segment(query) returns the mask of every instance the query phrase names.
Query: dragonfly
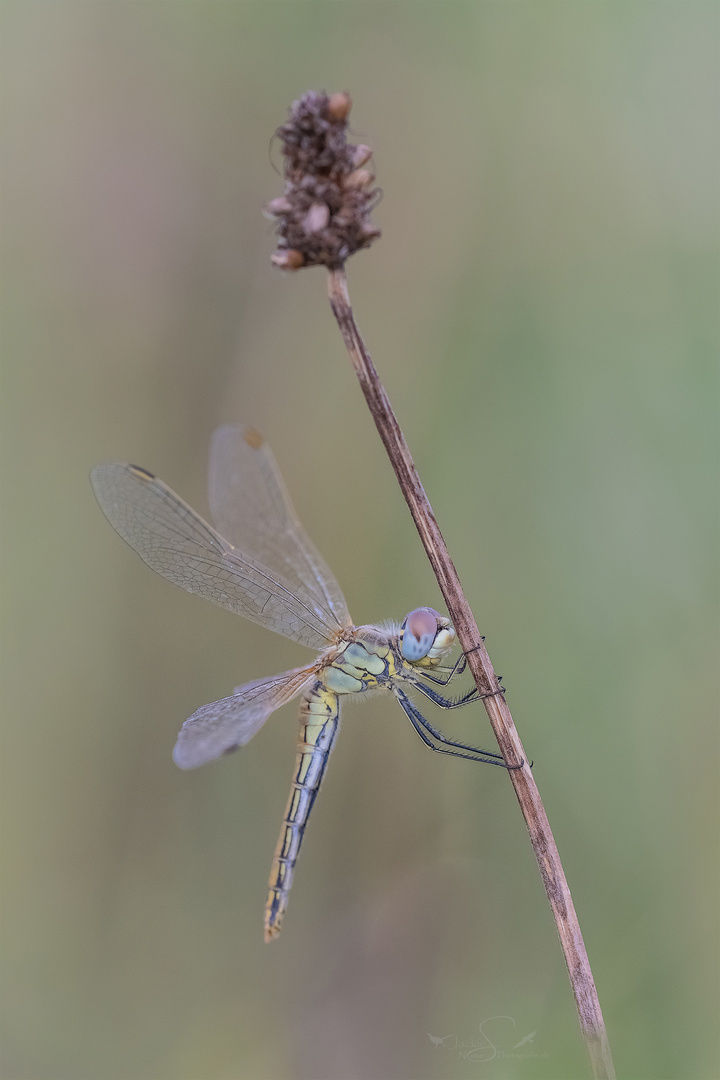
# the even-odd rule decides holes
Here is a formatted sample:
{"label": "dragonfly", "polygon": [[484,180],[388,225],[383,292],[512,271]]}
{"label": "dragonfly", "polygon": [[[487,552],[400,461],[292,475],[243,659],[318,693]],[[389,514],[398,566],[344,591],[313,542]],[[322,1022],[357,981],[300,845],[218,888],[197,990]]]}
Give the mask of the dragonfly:
{"label": "dragonfly", "polygon": [[338,582],[299,522],[274,457],[262,437],[250,426],[225,425],[213,434],[210,450],[208,497],[214,529],[158,477],[138,466],[121,463],[100,464],[92,470],[91,481],[99,506],[115,530],[153,570],[178,586],[317,652],[312,663],[238,686],[230,696],[202,706],[182,724],[172,756],[181,769],[195,768],[245,746],[275,710],[300,697],[297,751],[290,792],[271,869],[264,919],[265,942],[279,936],[305,829],[338,732],[342,698],[378,689],[392,692],[423,742],[434,751],[509,768],[501,755],[449,739],[426,719],[408,692],[413,689],[443,709],[454,709],[504,690],[481,693],[475,688],[451,699],[440,692],[466,668],[465,653],[451,667],[444,663],[457,641],[451,621],[430,607],[415,608],[400,624],[354,626]]}

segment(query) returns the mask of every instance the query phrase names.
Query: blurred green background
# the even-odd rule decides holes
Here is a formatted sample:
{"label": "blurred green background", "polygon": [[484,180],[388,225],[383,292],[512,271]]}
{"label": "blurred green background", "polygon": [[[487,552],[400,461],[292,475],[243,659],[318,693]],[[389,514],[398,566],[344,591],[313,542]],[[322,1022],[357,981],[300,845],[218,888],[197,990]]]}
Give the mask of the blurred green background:
{"label": "blurred green background", "polygon": [[[271,269],[272,229],[259,208],[283,189],[267,147],[290,102],[308,88],[350,89],[354,140],[371,143],[384,199],[374,216],[385,236],[348,268],[358,318],[403,425],[536,771],[582,924],[620,1076],[634,1078],[716,1078],[717,928],[716,590],[718,5],[701,3],[4,2],[3,50],[4,832],[3,1076],[8,1080],[335,1080],[581,1078],[588,1072],[564,965],[523,823],[505,774],[428,754],[392,700],[351,705],[307,835],[283,936],[272,948],[261,942],[266,882],[295,752],[295,707],[285,708],[239,755],[185,774],[170,759],[177,728],[195,708],[246,681],[304,662],[305,650],[183,593],[151,574],[109,528],[94,502],[86,475],[98,460],[133,460],[157,473],[204,513],[207,441],[218,423],[244,419],[269,437],[303,521],[342,581],[355,622],[402,617],[413,605],[442,602],[353,377],[325,299],[323,271],[283,276]],[[481,709],[444,719],[447,730],[493,746]]]}

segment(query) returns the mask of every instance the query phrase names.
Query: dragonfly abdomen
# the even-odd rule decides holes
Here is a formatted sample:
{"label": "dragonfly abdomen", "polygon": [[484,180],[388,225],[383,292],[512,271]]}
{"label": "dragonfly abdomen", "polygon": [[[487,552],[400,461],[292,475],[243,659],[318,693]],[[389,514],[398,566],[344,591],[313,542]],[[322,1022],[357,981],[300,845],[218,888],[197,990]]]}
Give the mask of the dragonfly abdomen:
{"label": "dragonfly abdomen", "polygon": [[301,723],[296,761],[291,789],[271,870],[268,896],[265,908],[265,941],[268,942],[279,935],[289,896],[295,866],[308,818],[321,782],[338,727],[339,719],[339,704],[337,695],[329,691],[319,681],[301,698],[300,713]]}

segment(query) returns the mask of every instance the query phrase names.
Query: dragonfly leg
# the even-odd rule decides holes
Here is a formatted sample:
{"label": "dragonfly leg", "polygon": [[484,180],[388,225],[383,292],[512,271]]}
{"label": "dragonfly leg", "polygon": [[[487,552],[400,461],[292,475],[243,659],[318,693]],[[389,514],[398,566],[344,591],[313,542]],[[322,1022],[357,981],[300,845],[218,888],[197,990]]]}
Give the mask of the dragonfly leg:
{"label": "dragonfly leg", "polygon": [[448,676],[445,678],[440,678],[426,670],[421,670],[422,676],[435,684],[444,686],[448,685],[453,678],[464,671],[467,663],[465,654],[463,652],[451,668],[436,668],[435,671],[441,671]]}
{"label": "dragonfly leg", "polygon": [[505,692],[504,688],[500,687],[495,691],[481,694],[475,686],[464,695],[454,699],[445,698],[436,691],[420,682],[413,680],[412,684],[423,694],[440,707],[444,709],[451,709],[459,707],[476,700],[481,700],[488,697],[501,695]]}
{"label": "dragonfly leg", "polygon": [[[479,644],[465,651],[463,655],[467,656],[472,652],[479,650],[482,646]],[[481,641],[485,643],[485,635],[481,635]]]}
{"label": "dragonfly leg", "polygon": [[[425,744],[434,751],[448,754],[469,760],[496,765],[510,770],[521,768],[524,762],[517,765],[507,765],[501,755],[458,742],[449,739],[431,725],[409,698],[399,687],[395,687],[394,691],[397,698],[416,731]],[[435,745],[430,736],[444,745],[439,746]],[[466,753],[461,751],[471,751]]]}

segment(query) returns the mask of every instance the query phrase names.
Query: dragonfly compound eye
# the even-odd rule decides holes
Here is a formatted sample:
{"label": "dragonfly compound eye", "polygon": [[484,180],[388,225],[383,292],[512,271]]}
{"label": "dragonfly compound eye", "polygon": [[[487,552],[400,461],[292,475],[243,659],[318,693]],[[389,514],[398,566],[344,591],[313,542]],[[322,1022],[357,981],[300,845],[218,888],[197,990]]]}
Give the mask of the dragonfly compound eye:
{"label": "dragonfly compound eye", "polygon": [[411,662],[415,662],[427,656],[433,645],[440,626],[438,613],[430,608],[419,608],[409,613],[403,624],[401,632],[401,651],[405,659]]}

